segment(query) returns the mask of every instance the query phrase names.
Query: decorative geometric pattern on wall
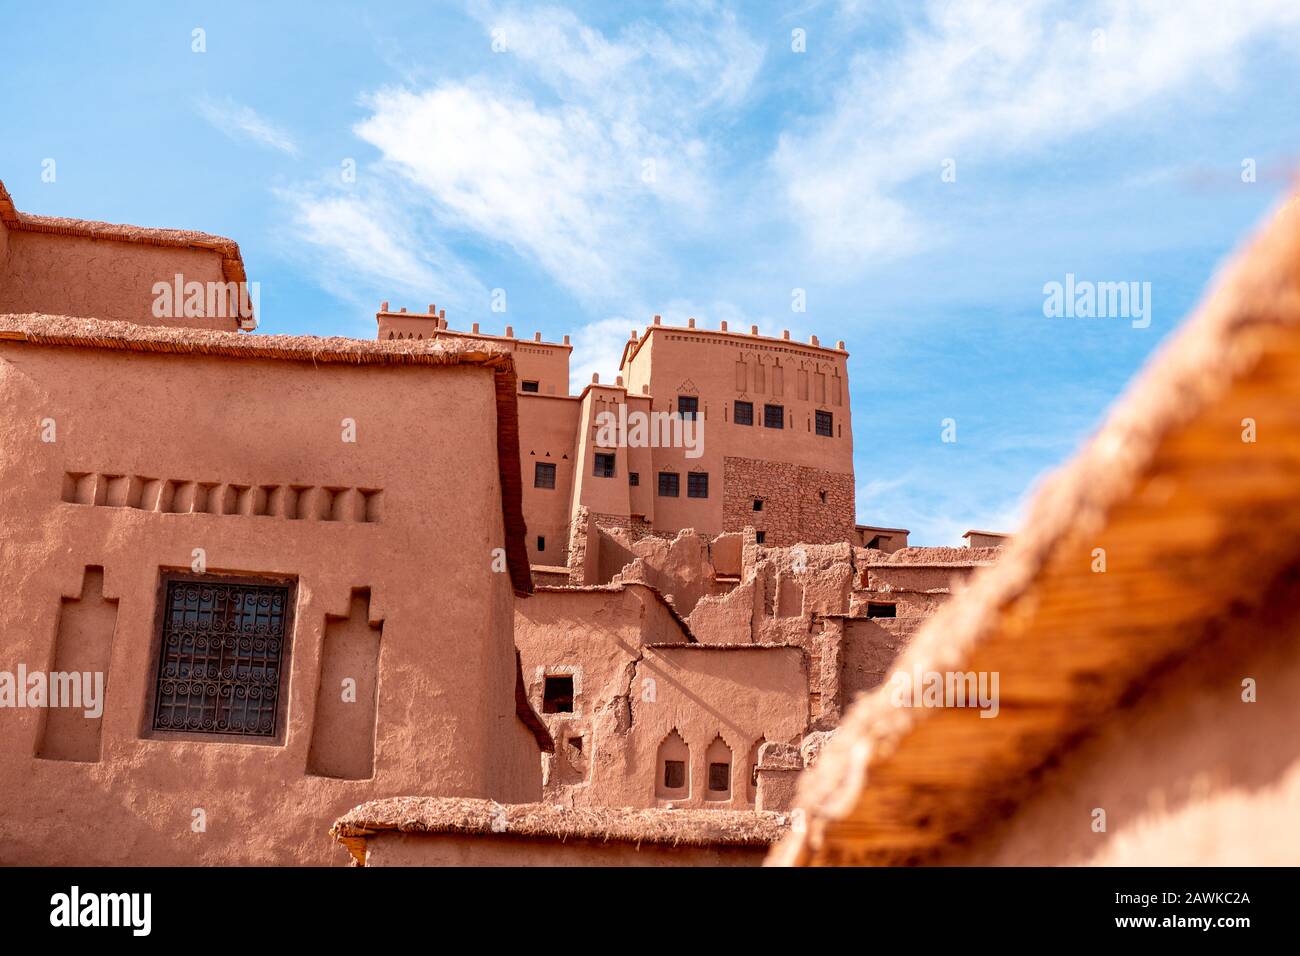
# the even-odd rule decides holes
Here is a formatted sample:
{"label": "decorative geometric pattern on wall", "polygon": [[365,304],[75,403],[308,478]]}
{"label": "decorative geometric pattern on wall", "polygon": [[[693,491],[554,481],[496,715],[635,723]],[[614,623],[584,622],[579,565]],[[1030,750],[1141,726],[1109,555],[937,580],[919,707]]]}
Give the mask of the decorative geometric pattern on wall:
{"label": "decorative geometric pattern on wall", "polygon": [[346,487],[309,486],[289,484],[242,484],[153,478],[135,475],[67,472],[63,478],[62,500],[69,503],[95,506],[132,508],[156,513],[278,517],[283,519],[373,523],[382,519],[382,489]]}

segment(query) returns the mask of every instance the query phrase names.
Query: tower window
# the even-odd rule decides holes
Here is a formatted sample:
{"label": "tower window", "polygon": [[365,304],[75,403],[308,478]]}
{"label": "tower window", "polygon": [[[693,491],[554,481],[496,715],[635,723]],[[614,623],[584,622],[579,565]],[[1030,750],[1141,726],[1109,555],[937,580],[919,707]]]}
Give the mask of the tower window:
{"label": "tower window", "polygon": [[556,473],[556,467],[555,463],[535,462],[535,478],[534,485],[537,488],[548,489],[555,489]]}
{"label": "tower window", "polygon": [[639,486],[639,472],[629,472],[629,486]]}
{"label": "tower window", "polygon": [[730,764],[721,762],[714,762],[709,764],[708,775],[708,789],[713,792],[727,792],[730,788]]}
{"label": "tower window", "polygon": [[761,544],[765,543],[765,531],[756,531],[756,543]]}
{"label": "tower window", "polygon": [[707,473],[693,473],[688,473],[688,497],[697,498],[708,498],[709,488],[709,477]]}
{"label": "tower window", "polygon": [[681,418],[688,420],[693,420],[697,417],[698,411],[698,398],[691,396],[678,396],[678,412]]}
{"label": "tower window", "polygon": [[868,618],[897,618],[897,607],[895,603],[877,602],[868,602],[867,614]]}
{"label": "tower window", "polygon": [[539,393],[539,381],[523,381],[520,389],[524,392],[533,393]]}
{"label": "tower window", "polygon": [[833,416],[831,412],[817,410],[815,413],[815,431],[818,436],[833,437]]}
{"label": "tower window", "polygon": [[573,713],[574,693],[573,676],[567,675],[548,675],[544,677],[543,694],[543,713]]}
{"label": "tower window", "polygon": [[784,409],[782,405],[770,404],[764,405],[764,427],[772,429],[784,429]]}
{"label": "tower window", "polygon": [[537,552],[544,552],[545,548],[545,544],[546,540],[544,536],[538,536],[536,540],[537,542]]}
{"label": "tower window", "polygon": [[615,474],[615,454],[596,452],[594,455],[594,469],[593,473],[595,477],[612,478]]}
{"label": "tower window", "polygon": [[734,404],[734,414],[733,418],[734,422],[739,425],[752,426],[753,422],[753,402],[741,401],[737,400]]}
{"label": "tower window", "polygon": [[755,512],[761,512],[763,509],[763,500],[758,498],[754,499],[753,498],[752,509]]}
{"label": "tower window", "polygon": [[664,497],[679,497],[680,476],[677,473],[667,472],[660,472],[658,478],[658,495]]}

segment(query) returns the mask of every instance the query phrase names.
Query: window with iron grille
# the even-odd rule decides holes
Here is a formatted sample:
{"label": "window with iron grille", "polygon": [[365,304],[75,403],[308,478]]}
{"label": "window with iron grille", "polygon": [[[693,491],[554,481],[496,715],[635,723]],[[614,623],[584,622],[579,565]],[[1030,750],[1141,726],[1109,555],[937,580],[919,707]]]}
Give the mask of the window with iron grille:
{"label": "window with iron grille", "polygon": [[697,498],[708,498],[708,481],[709,477],[707,473],[699,473],[693,472],[688,474],[688,497]]}
{"label": "window with iron grille", "polygon": [[727,792],[730,788],[730,764],[721,762],[713,762],[709,764],[708,783],[708,789],[713,792]]}
{"label": "window with iron grille", "polygon": [[288,669],[292,587],[285,583],[168,579],[165,588],[152,726],[154,730],[264,737],[276,737],[282,676]]}
{"label": "window with iron grille", "polygon": [[639,486],[639,472],[629,472],[629,486]]}
{"label": "window with iron grille", "polygon": [[677,473],[665,472],[660,472],[658,478],[658,492],[659,496],[668,497],[679,497],[679,476]]}
{"label": "window with iron grille", "polygon": [[764,407],[764,427],[774,429],[784,429],[784,410],[782,405],[766,404]]}
{"label": "window with iron grille", "polygon": [[555,489],[556,473],[556,465],[552,463],[537,462],[535,465],[535,478],[534,485],[537,488],[548,489]]}
{"label": "window with iron grille", "polygon": [[523,381],[521,387],[523,392],[535,393],[539,392],[539,381]]}
{"label": "window with iron grille", "polygon": [[815,431],[817,435],[822,436],[833,437],[833,414],[830,412],[818,410],[815,413]]}
{"label": "window with iron grille", "polygon": [[614,477],[615,471],[615,453],[604,453],[596,452],[594,455],[594,476],[599,477],[610,478]]}
{"label": "window with iron grille", "polygon": [[737,400],[734,404],[734,411],[733,420],[735,424],[741,425],[752,426],[753,422],[753,402],[741,401]]}
{"label": "window with iron grille", "polygon": [[693,420],[697,417],[698,409],[698,398],[690,396],[678,396],[678,413],[684,419],[689,420]]}

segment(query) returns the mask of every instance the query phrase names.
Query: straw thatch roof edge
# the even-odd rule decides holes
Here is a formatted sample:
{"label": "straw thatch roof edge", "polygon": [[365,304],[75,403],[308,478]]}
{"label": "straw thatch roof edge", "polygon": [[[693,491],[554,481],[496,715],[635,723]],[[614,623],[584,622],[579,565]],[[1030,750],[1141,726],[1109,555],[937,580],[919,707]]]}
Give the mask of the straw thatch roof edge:
{"label": "straw thatch roof edge", "polygon": [[381,831],[414,834],[458,834],[490,837],[524,837],[562,841],[573,840],[678,846],[769,846],[787,830],[787,816],[768,811],[746,811],[679,809],[640,809],[613,807],[575,808],[546,803],[500,804],[490,800],[468,798],[394,797],[364,803],[340,817],[329,830],[331,836],[357,854],[356,842]]}

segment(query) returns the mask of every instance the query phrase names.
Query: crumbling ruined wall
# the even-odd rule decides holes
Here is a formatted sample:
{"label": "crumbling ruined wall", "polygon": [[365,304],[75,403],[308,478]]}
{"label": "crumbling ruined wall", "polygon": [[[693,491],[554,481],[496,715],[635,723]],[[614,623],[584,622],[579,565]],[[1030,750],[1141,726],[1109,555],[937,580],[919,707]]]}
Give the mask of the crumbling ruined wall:
{"label": "crumbling ruined wall", "polygon": [[648,537],[624,544],[626,539],[621,532],[604,535],[625,548],[633,557],[611,580],[619,582],[639,581],[653,586],[670,599],[680,614],[689,615],[701,598],[714,592],[715,572],[710,558],[708,540],[688,528],[670,540]]}
{"label": "crumbling ruined wall", "polygon": [[[753,526],[709,539],[689,529],[667,539],[600,525],[601,517],[579,510],[570,575],[584,587],[544,590],[527,603],[517,628],[532,700],[541,712],[542,664],[581,670],[574,714],[543,715],[557,742],[557,753],[547,758],[546,799],[579,806],[630,805],[752,806],[758,791],[741,766],[757,766],[759,747],[766,743],[811,746],[806,762],[836,726],[855,695],[879,686],[922,622],[980,566],[995,558],[997,549],[907,548],[888,554],[842,542],[774,547],[759,543]],[[702,753],[721,735],[734,769],[734,789],[725,801],[709,800],[699,787],[709,764]],[[671,745],[689,754],[691,787],[669,799],[656,791],[661,747],[675,730]],[[793,699],[786,688],[778,696],[784,717],[777,722],[763,682],[785,685],[796,670],[799,690]],[[572,605],[562,615],[545,608],[548,601]],[[657,647],[663,643],[691,647],[679,653]],[[897,616],[877,619],[882,610]]]}
{"label": "crumbling ruined wall", "polygon": [[915,619],[887,619],[879,620],[857,619],[842,619],[843,630],[841,691],[843,696],[843,705],[847,707],[856,696],[875,689],[885,682],[892,671],[893,664],[920,628],[925,618],[919,617]]}

